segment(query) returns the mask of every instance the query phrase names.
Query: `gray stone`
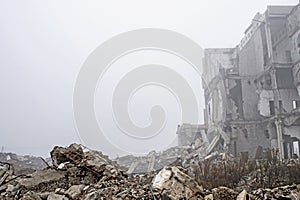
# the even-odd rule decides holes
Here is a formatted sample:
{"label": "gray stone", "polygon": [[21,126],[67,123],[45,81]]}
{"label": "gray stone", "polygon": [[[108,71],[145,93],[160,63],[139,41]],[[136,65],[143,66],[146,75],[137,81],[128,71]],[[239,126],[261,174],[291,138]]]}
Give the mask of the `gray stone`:
{"label": "gray stone", "polygon": [[78,199],[78,198],[81,194],[84,188],[84,185],[74,185],[70,187],[65,193],[66,195],[73,199]]}
{"label": "gray stone", "polygon": [[68,200],[68,198],[66,196],[52,193],[48,196],[47,200]]}
{"label": "gray stone", "polygon": [[40,196],[36,193],[32,191],[30,191],[26,193],[20,200],[41,200]]}

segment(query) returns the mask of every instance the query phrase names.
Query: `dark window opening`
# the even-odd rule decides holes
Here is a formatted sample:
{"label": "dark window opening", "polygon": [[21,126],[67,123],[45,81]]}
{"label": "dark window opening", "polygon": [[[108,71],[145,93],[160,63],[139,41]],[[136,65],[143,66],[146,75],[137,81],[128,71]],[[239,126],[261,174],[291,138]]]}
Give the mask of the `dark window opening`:
{"label": "dark window opening", "polygon": [[294,109],[299,108],[300,104],[300,101],[298,100],[293,100],[292,104],[293,108]]}
{"label": "dark window opening", "polygon": [[280,113],[284,111],[283,106],[283,104],[281,100],[279,100],[279,109]]}
{"label": "dark window opening", "polygon": [[243,129],[242,131],[246,139],[248,138],[248,133],[247,129]]}
{"label": "dark window opening", "polygon": [[298,34],[296,42],[297,43],[297,47],[300,48],[300,34]]}
{"label": "dark window opening", "polygon": [[269,101],[270,113],[270,115],[274,115],[275,113],[275,106],[274,101]]}
{"label": "dark window opening", "polygon": [[267,130],[265,130],[265,136],[268,140],[270,138],[269,131]]}
{"label": "dark window opening", "polygon": [[[270,111],[270,115],[274,115],[275,113],[275,102],[273,101],[269,101]],[[279,109],[278,107],[279,112],[283,112],[284,111],[283,106],[283,104],[281,100],[279,100],[278,104],[279,102]]]}
{"label": "dark window opening", "polygon": [[234,155],[236,158],[237,154],[237,143],[238,142],[234,141]]}

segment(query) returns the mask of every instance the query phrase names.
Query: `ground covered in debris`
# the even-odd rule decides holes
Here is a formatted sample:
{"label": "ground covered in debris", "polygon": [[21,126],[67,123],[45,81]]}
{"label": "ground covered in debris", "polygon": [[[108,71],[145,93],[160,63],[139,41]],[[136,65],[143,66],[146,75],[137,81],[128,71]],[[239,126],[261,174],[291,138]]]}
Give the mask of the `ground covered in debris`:
{"label": "ground covered in debris", "polygon": [[52,165],[31,173],[15,175],[12,163],[1,163],[0,168],[0,199],[6,199],[39,200],[44,199],[51,200],[84,199],[88,200],[99,199],[172,199],[176,200],[183,199],[229,200],[234,199],[244,200],[249,199],[300,199],[300,165],[300,161],[295,159],[282,162],[275,160],[243,161],[236,159],[227,159],[223,160],[216,157],[212,157],[207,159],[200,159],[196,162],[195,156],[189,159],[177,159],[177,161],[156,171],[142,174],[134,174],[128,173],[128,169],[111,160],[100,152],[87,149],[80,145],[74,143],[68,147],[55,147],[51,152]]}
{"label": "ground covered in debris", "polygon": [[26,156],[22,156],[12,153],[2,153],[1,151],[0,156],[0,162],[5,163],[11,164],[14,168],[14,173],[17,175],[23,174],[30,173],[34,172],[35,170],[39,170],[44,168],[48,166],[48,164],[46,160],[40,157],[36,157],[27,155]]}

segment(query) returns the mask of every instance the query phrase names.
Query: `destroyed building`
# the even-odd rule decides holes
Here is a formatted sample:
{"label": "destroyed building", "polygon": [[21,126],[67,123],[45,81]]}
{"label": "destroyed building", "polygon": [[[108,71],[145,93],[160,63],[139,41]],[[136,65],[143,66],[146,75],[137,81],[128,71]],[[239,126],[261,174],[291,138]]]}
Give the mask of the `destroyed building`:
{"label": "destroyed building", "polygon": [[300,27],[300,5],[294,6],[269,6],[263,14],[257,13],[254,17],[251,24],[245,31],[244,37],[235,48],[223,48],[205,49],[203,63],[203,72],[202,76],[205,99],[205,124],[207,128],[207,137],[210,143],[207,152],[211,152],[218,148],[222,148],[235,156],[243,154],[250,158],[260,158],[262,148],[270,151],[276,149],[280,159],[289,158],[299,155],[300,139]]}

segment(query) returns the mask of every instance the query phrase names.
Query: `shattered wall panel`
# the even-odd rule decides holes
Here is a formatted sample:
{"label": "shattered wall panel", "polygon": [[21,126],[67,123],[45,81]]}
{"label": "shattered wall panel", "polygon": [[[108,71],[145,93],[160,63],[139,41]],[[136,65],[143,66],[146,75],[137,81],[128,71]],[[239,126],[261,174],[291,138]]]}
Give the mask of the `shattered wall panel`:
{"label": "shattered wall panel", "polygon": [[253,35],[252,37],[244,47],[240,50],[239,55],[239,73],[242,77],[244,75],[248,76],[251,75],[255,75],[260,72],[264,71],[264,56],[262,38],[260,31],[260,29],[257,29],[257,30]]}
{"label": "shattered wall panel", "polygon": [[288,127],[284,127],[284,131],[285,135],[289,135],[289,136],[298,138],[300,141],[300,127],[298,126],[292,126]]}
{"label": "shattered wall panel", "polygon": [[[279,101],[281,101],[280,105],[281,105],[280,109],[281,113],[287,113],[292,111],[293,109],[293,101],[296,100],[300,100],[296,90],[292,89],[287,89],[283,90],[279,90],[280,98],[279,96]],[[273,113],[272,115],[271,111],[270,106],[270,102],[274,101],[274,95],[272,90],[262,90],[258,92],[259,94],[258,108],[260,115],[265,116],[263,117],[268,117],[270,116],[275,114]]]}
{"label": "shattered wall panel", "polygon": [[257,107],[259,97],[256,91],[256,86],[253,79],[244,79],[240,82],[242,82],[242,87],[243,109],[244,119],[248,120],[252,120],[259,119],[259,113]]}
{"label": "shattered wall panel", "polygon": [[265,116],[263,117],[267,117],[271,115],[270,108],[270,101],[274,101],[274,98],[273,91],[269,90],[263,90],[261,91],[260,91],[259,95],[258,108],[260,115]]}
{"label": "shattered wall panel", "polygon": [[293,100],[298,100],[299,102],[300,98],[299,97],[296,89],[287,89],[283,90],[279,90],[280,96],[280,100],[281,100],[283,105],[282,112],[283,113],[291,112],[293,109]]}
{"label": "shattered wall panel", "polygon": [[228,82],[228,87],[229,93],[228,97],[227,110],[227,117],[229,114],[230,119],[231,119],[235,120],[239,118],[243,118],[244,115],[243,110],[242,90],[241,84],[241,80],[237,79],[229,79]]}
{"label": "shattered wall panel", "polygon": [[[249,158],[254,158],[255,156],[256,150],[258,146],[262,146],[264,148],[271,148],[271,141],[274,137],[270,131],[270,128],[266,125],[268,124],[249,124],[247,125],[232,125],[232,133],[231,148],[231,152],[234,156],[235,154],[239,155],[242,152],[248,152],[249,156]],[[266,131],[268,131],[269,135],[266,135]]]}
{"label": "shattered wall panel", "polygon": [[220,68],[227,69],[233,68],[235,67],[234,58],[234,53],[235,49],[233,48],[225,48],[221,49],[206,49],[204,53],[205,55],[204,59],[203,72],[203,76],[204,85],[208,85],[212,80],[215,77],[220,73]]}
{"label": "shattered wall panel", "polygon": [[295,89],[295,87],[293,79],[294,79],[292,69],[290,68],[276,68],[276,76],[277,88],[280,89]]}

